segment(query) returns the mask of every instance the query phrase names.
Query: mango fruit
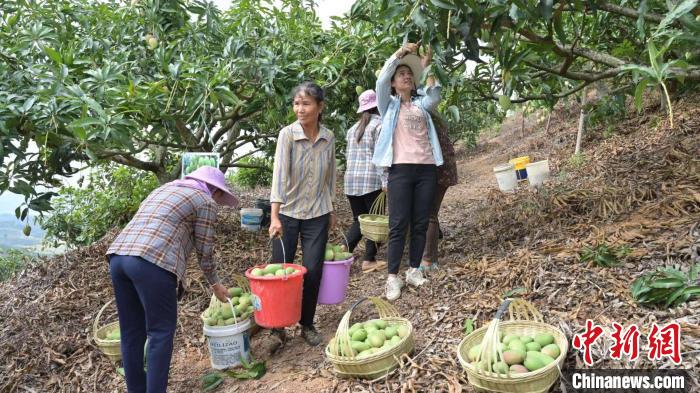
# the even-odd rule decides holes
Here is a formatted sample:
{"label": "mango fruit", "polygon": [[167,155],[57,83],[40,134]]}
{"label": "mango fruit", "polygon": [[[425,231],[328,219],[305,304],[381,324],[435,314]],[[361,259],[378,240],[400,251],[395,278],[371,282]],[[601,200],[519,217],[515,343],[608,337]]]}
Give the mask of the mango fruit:
{"label": "mango fruit", "polygon": [[409,334],[409,330],[407,326],[403,325],[399,325],[397,329],[397,334],[398,332],[399,337],[403,338],[407,336]]}
{"label": "mango fruit", "polygon": [[377,348],[382,347],[385,341],[385,338],[383,334],[376,334],[376,332],[369,335],[369,343],[370,343],[372,347]]}
{"label": "mango fruit", "polygon": [[530,371],[524,366],[520,364],[513,364],[515,365],[511,365],[509,369],[511,373],[526,373]]}
{"label": "mango fruit", "polygon": [[525,358],[525,353],[521,351],[517,350],[509,350],[504,352],[503,353],[503,360],[506,364],[511,365],[518,364],[523,362]]}
{"label": "mango fruit", "polygon": [[237,297],[243,294],[243,289],[238,287],[231,287],[233,288],[229,288],[228,291],[230,297]]}
{"label": "mango fruit", "polygon": [[526,344],[526,350],[529,351],[540,351],[542,348],[538,343],[533,341]]}
{"label": "mango fruit", "polygon": [[553,343],[554,341],[554,337],[550,334],[545,333],[543,334],[539,334],[535,336],[534,341],[538,343],[543,348],[548,345]]}
{"label": "mango fruit", "polygon": [[504,362],[495,362],[493,366],[493,371],[500,374],[507,374],[509,370],[509,365]]}
{"label": "mango fruit", "polygon": [[271,273],[273,274],[277,272],[278,270],[282,268],[282,265],[280,264],[268,264],[263,270],[265,274]]}
{"label": "mango fruit", "polygon": [[543,354],[549,356],[554,359],[558,358],[561,352],[559,347],[555,344],[548,344],[539,351]]}
{"label": "mango fruit", "polygon": [[360,328],[355,331],[354,332],[351,336],[352,340],[355,341],[364,341],[367,337],[367,333],[364,329]]}
{"label": "mango fruit", "polygon": [[527,344],[534,341],[534,339],[532,337],[528,336],[522,336],[521,335],[520,340],[523,344]]}
{"label": "mango fruit", "polygon": [[508,334],[504,336],[502,340],[503,344],[508,345],[509,345],[510,342],[515,339],[519,339],[518,335]]}
{"label": "mango fruit", "polygon": [[255,268],[251,270],[251,275],[256,276],[263,276],[265,274],[263,270],[259,268]]}
{"label": "mango fruit", "polygon": [[481,344],[478,344],[469,349],[468,354],[468,358],[470,361],[474,361],[476,360],[481,349]]}

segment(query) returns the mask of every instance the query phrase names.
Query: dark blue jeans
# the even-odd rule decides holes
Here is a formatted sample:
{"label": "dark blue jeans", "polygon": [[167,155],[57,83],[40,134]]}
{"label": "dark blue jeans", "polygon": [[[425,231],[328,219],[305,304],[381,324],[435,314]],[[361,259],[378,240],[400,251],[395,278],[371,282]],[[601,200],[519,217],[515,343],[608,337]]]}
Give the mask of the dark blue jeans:
{"label": "dark blue jeans", "polygon": [[389,168],[388,186],[389,220],[389,234],[387,255],[388,263],[388,274],[398,274],[405,245],[406,234],[410,227],[409,266],[415,268],[419,267],[425,247],[427,230],[437,184],[436,165],[418,164],[395,164]]}
{"label": "dark blue jeans", "polygon": [[[119,320],[121,339],[121,348],[127,388],[129,393],[166,393],[169,371],[173,347],[173,342],[177,318],[177,280],[176,275],[139,257],[132,256],[110,255],[110,273],[114,289]],[[147,358],[147,374],[144,370],[144,345],[148,337]]]}

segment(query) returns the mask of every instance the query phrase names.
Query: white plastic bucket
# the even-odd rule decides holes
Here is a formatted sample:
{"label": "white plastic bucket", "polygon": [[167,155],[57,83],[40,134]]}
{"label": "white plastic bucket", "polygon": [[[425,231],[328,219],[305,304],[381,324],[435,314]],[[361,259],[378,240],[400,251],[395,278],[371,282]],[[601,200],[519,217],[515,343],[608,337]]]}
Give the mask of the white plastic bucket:
{"label": "white plastic bucket", "polygon": [[526,166],[527,177],[530,185],[533,186],[538,186],[542,184],[549,178],[550,174],[550,170],[548,160],[544,160],[528,164]]}
{"label": "white plastic bucket", "polygon": [[517,185],[517,176],[516,172],[512,163],[497,165],[493,170],[500,190],[506,192],[511,191],[515,189]]}
{"label": "white plastic bucket", "polygon": [[214,369],[223,369],[235,367],[241,364],[241,357],[247,361],[250,359],[250,349],[249,330],[251,325],[250,318],[233,325],[225,326],[203,326],[204,335],[207,337],[210,355],[211,364]]}
{"label": "white plastic bucket", "polygon": [[260,230],[263,216],[263,210],[258,208],[241,208],[240,211],[241,225],[242,229],[249,231],[255,232]]}

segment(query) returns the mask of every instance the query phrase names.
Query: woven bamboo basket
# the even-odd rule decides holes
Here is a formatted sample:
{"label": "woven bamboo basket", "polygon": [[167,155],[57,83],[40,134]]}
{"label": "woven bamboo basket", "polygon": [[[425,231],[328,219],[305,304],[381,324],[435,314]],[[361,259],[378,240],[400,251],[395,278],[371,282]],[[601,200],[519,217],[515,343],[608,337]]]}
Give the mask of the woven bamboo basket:
{"label": "woven bamboo basket", "polygon": [[99,324],[99,320],[106,309],[114,300],[110,300],[100,309],[93,323],[93,339],[100,350],[111,360],[117,363],[121,358],[120,340],[106,339],[107,333],[115,328],[119,328],[119,321],[109,323],[100,327]]}
{"label": "woven bamboo basket", "polygon": [[[359,215],[358,220],[360,224],[360,228],[361,232],[364,237],[377,243],[386,243],[388,239],[389,231],[388,215],[386,215],[386,192],[381,192],[377,197],[370,208],[369,214],[363,214]],[[382,221],[377,221],[378,218]]]}
{"label": "woven bamboo basket", "polygon": [[[244,276],[237,274],[233,274],[232,279],[237,287],[240,287],[244,293],[251,294],[251,293],[248,281]],[[259,331],[260,327],[255,323],[254,318],[250,318],[250,325],[249,332],[251,336]],[[210,308],[218,299],[212,294],[209,305]],[[200,318],[204,324],[205,319],[204,312],[200,313]],[[238,323],[237,319],[234,315],[234,319],[236,319],[236,323]]]}
{"label": "woven bamboo basket", "polygon": [[[336,375],[342,378],[350,378],[373,379],[384,376],[398,367],[400,357],[405,354],[411,354],[415,349],[415,341],[413,328],[409,320],[401,317],[395,307],[378,297],[368,297],[358,301],[345,313],[339,325],[334,338],[338,344],[333,347],[327,345],[325,351],[327,359],[333,364]],[[379,318],[389,323],[403,325],[408,328],[408,334],[395,346],[385,351],[379,352],[365,358],[357,359],[355,355],[345,356],[340,353],[342,348],[344,353],[353,353],[350,344],[350,337],[348,333],[351,314],[355,308],[366,300],[371,300],[379,314]]]}
{"label": "woven bamboo basket", "polygon": [[[506,299],[489,325],[476,330],[464,338],[459,345],[457,351],[459,361],[466,373],[469,381],[477,391],[512,393],[546,393],[558,379],[568,350],[568,342],[566,336],[558,329],[543,322],[542,316],[531,303],[521,299]],[[495,357],[503,358],[502,349],[497,345],[500,341],[499,337],[500,333],[532,336],[542,333],[548,333],[552,335],[561,352],[555,361],[540,369],[531,372],[516,374],[499,374],[490,369]],[[474,364],[468,361],[467,355],[470,348],[481,343],[481,350]],[[489,366],[487,370],[476,369],[475,365],[482,361]],[[508,309],[510,320],[501,323],[501,315]]]}

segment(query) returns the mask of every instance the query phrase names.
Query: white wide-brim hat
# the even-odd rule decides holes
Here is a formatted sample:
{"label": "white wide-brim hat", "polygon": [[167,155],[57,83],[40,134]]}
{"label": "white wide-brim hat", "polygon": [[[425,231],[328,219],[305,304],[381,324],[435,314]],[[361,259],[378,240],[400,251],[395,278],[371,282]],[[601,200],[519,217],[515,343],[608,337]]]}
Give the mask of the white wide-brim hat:
{"label": "white wide-brim hat", "polygon": [[416,55],[411,53],[406,55],[400,59],[397,65],[397,68],[402,65],[408,66],[411,70],[413,74],[414,83],[414,87],[417,88],[419,84],[424,68],[421,63],[421,58]]}

